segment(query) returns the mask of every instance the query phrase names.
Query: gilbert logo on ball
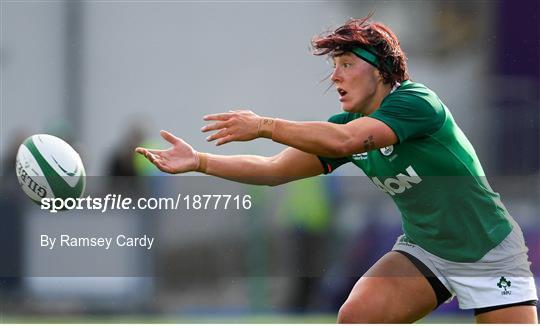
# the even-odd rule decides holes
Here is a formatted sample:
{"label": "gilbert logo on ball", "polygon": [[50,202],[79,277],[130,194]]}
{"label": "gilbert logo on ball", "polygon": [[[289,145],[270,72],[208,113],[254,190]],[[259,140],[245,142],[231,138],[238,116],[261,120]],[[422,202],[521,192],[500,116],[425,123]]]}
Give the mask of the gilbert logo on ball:
{"label": "gilbert logo on ball", "polygon": [[67,143],[63,140],[57,137],[45,134],[38,134],[28,138],[20,145],[16,159],[16,172],[20,186],[27,195],[35,202],[39,204],[42,198],[78,198],[82,196],[85,188],[85,170],[81,159],[78,153]]}

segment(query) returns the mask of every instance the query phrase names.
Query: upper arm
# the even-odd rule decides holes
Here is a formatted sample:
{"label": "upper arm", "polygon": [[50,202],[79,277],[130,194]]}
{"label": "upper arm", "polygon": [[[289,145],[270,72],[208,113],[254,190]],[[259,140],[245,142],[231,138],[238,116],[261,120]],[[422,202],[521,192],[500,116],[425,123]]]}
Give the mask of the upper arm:
{"label": "upper arm", "polygon": [[362,117],[343,125],[344,130],[348,133],[348,140],[344,147],[344,156],[349,155],[366,152],[376,149],[392,145],[398,143],[398,138],[395,132],[386,124],[380,120],[368,117]]}
{"label": "upper arm", "polygon": [[273,174],[271,175],[280,176],[280,180],[275,183],[280,184],[296,180],[315,176],[324,173],[324,169],[320,161],[316,155],[310,154],[291,147],[289,147],[271,158]]}
{"label": "upper arm", "polygon": [[372,150],[403,142],[412,139],[425,137],[439,130],[445,121],[446,114],[444,106],[435,94],[427,90],[421,89],[413,93],[404,91],[392,94],[384,100],[380,108],[368,116],[354,120],[343,126],[347,131],[349,140],[345,150],[348,155]]}

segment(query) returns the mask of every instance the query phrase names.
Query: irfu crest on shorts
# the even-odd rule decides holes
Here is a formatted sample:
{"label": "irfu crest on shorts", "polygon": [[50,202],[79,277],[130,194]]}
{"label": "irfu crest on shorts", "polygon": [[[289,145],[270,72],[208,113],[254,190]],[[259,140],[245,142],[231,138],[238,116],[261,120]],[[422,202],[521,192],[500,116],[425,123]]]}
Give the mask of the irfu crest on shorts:
{"label": "irfu crest on shorts", "polygon": [[507,280],[503,275],[503,278],[502,276],[497,284],[497,286],[504,290],[500,293],[503,295],[510,295],[511,293],[512,292],[507,289],[511,287],[511,281]]}

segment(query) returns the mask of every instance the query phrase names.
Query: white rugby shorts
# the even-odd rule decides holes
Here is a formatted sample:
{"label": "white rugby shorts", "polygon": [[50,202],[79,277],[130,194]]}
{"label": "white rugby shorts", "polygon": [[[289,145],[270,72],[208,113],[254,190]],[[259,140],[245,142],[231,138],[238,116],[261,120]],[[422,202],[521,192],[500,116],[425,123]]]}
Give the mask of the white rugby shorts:
{"label": "white rugby shorts", "polygon": [[[528,252],[521,229],[513,220],[513,228],[510,234],[497,246],[491,250],[479,261],[472,263],[461,263],[449,261],[441,258],[430,253],[419,246],[406,241],[403,235],[398,238],[392,250],[407,252],[419,260],[434,273],[452,295],[457,297],[460,309],[477,309],[523,302],[531,300],[538,300],[534,277],[531,271],[528,256]],[[448,301],[452,300],[452,296]]]}

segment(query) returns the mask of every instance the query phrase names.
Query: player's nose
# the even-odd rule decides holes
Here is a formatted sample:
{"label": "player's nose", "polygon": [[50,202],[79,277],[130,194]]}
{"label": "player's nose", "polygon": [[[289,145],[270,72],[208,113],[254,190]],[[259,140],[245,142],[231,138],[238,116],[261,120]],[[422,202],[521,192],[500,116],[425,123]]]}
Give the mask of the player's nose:
{"label": "player's nose", "polygon": [[342,78],[341,73],[338,68],[334,68],[333,73],[332,71],[331,78],[330,76],[332,82],[336,83],[342,81]]}

